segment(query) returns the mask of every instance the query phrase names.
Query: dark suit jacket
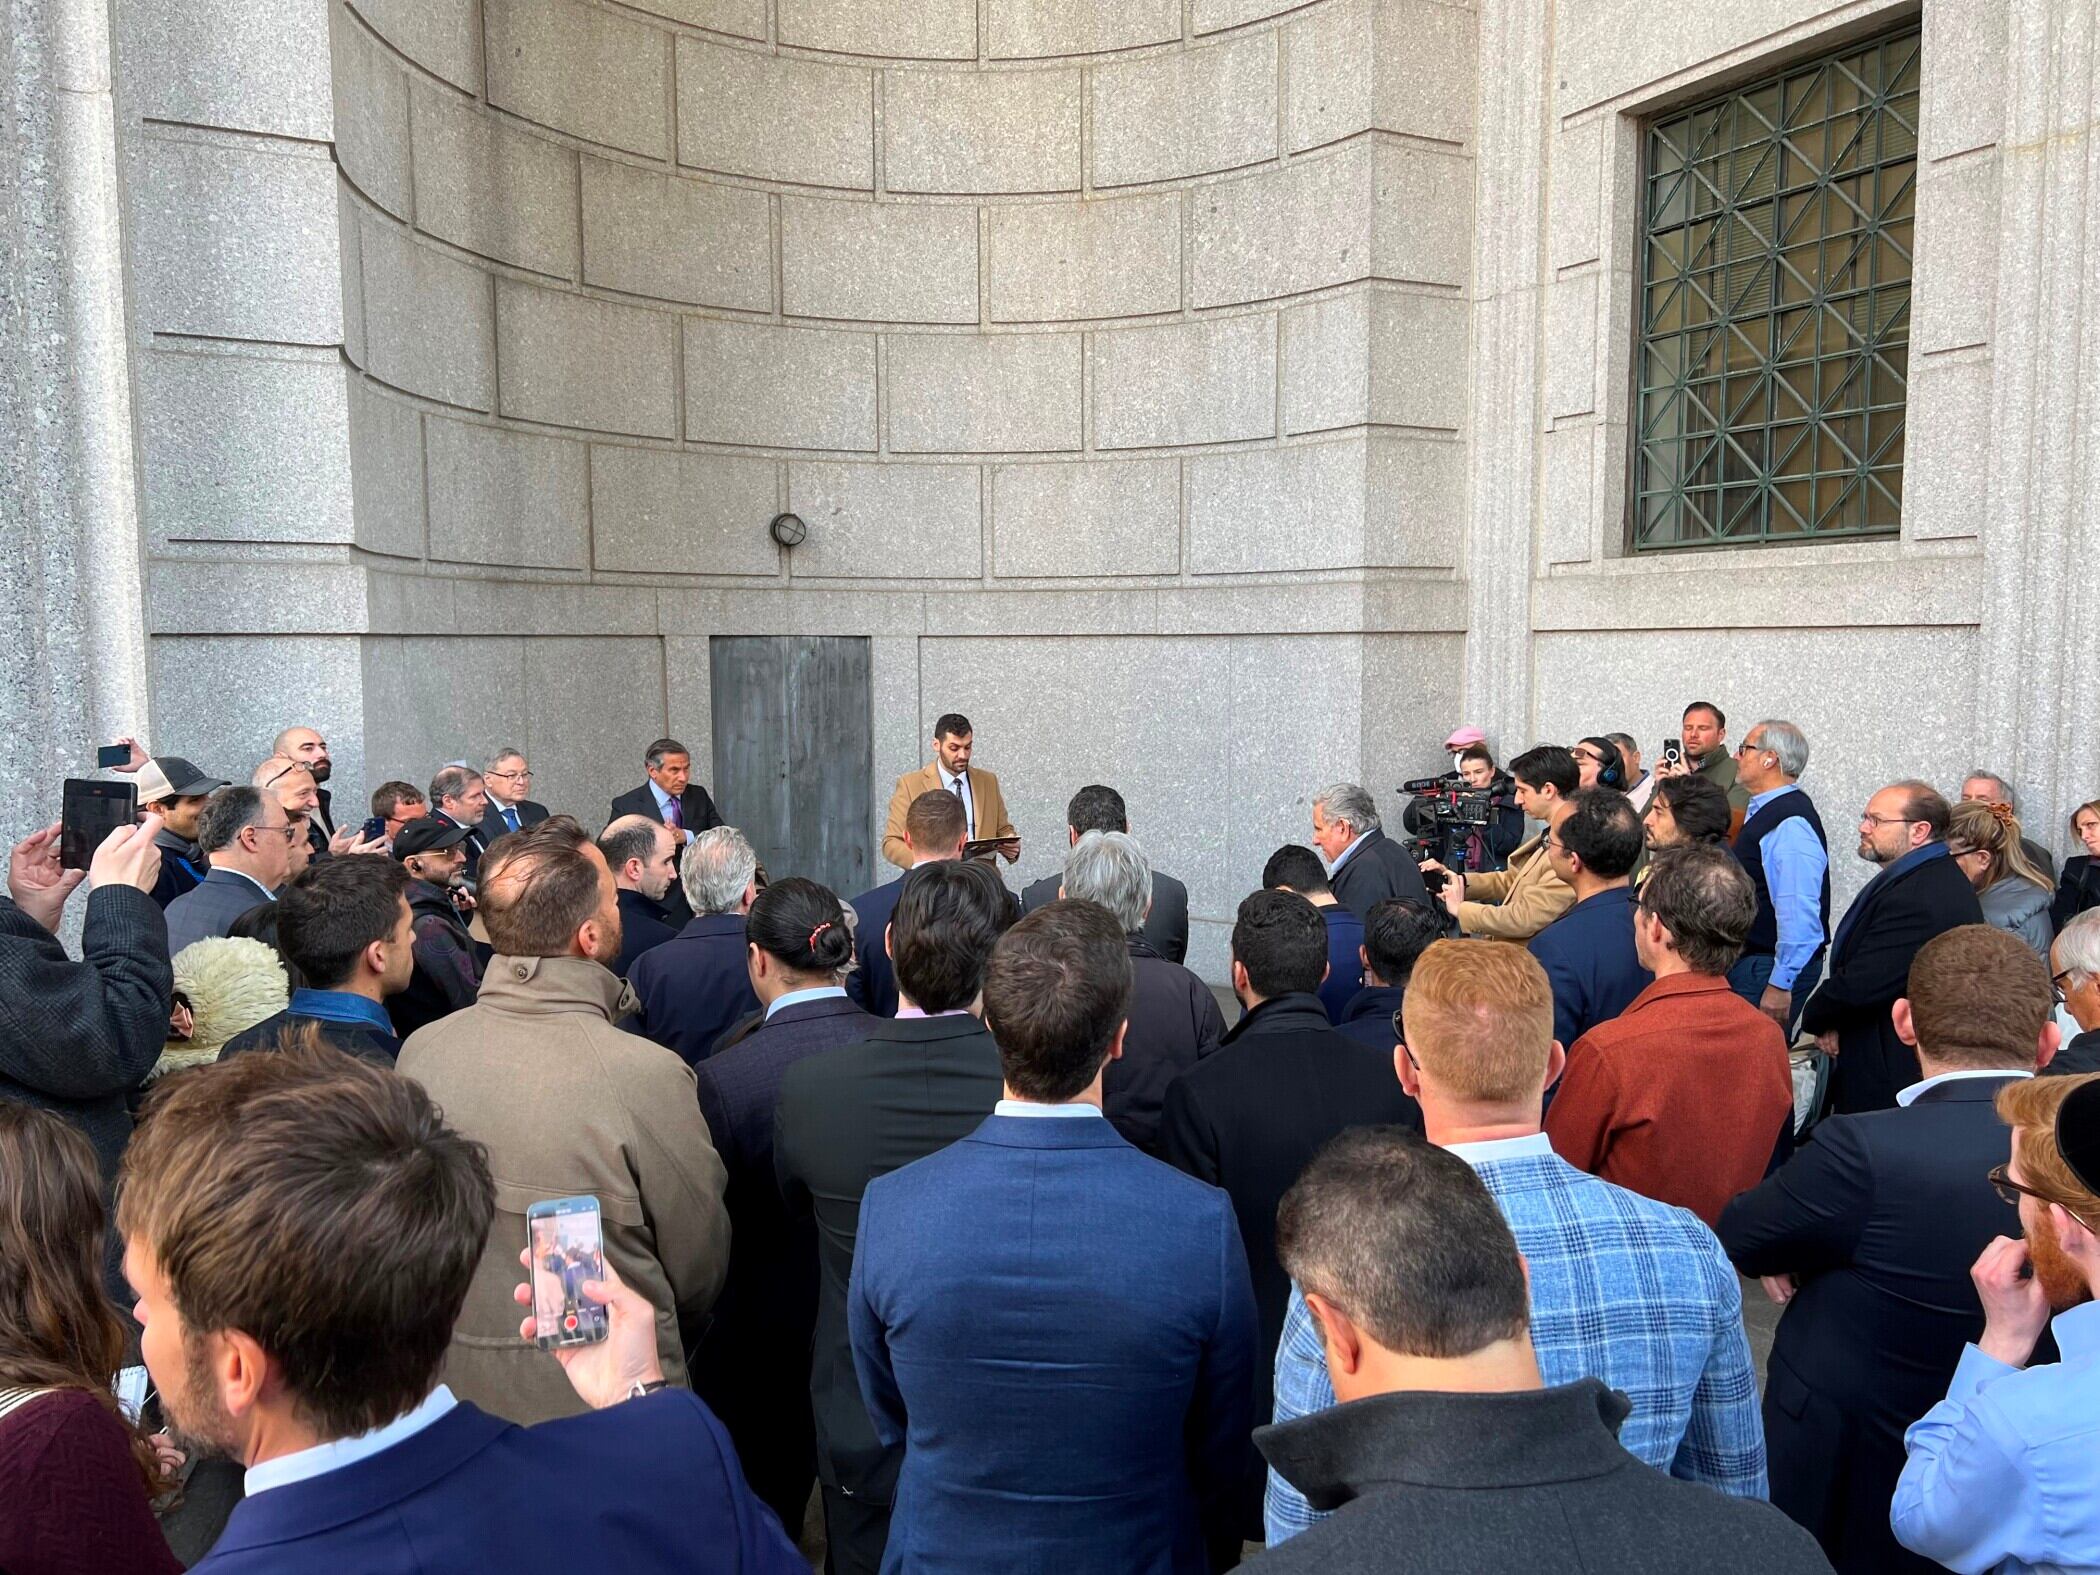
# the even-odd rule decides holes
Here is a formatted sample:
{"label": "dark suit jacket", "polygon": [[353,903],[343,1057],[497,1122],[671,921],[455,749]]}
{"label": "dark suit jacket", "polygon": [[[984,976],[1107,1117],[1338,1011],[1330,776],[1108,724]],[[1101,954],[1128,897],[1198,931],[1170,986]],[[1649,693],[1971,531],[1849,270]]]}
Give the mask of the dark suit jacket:
{"label": "dark suit jacket", "polygon": [[84,1132],[94,1145],[106,1193],[133,1125],[125,1097],[150,1073],[167,1038],[173,982],[164,916],[147,894],[127,886],[106,885],[87,892],[81,961],[71,961],[62,942],[11,900],[0,896],[0,1097],[55,1111]]}
{"label": "dark suit jacket", "polygon": [[171,958],[197,939],[226,936],[235,920],[250,910],[273,900],[251,879],[232,870],[215,868],[209,871],[201,884],[171,902],[165,911],[165,934]]}
{"label": "dark suit jacket", "polygon": [[1591,1028],[1617,1017],[1654,979],[1640,963],[1634,946],[1631,888],[1612,888],[1578,902],[1531,939],[1529,949],[1547,973],[1553,990],[1555,1038],[1566,1050]]}
{"label": "dark suit jacket", "polygon": [[2078,914],[2100,904],[2100,863],[2088,855],[2080,854],[2067,859],[2057,882],[2057,887],[2051,908],[2052,927],[2059,933]]}
{"label": "dark suit jacket", "polygon": [[[436,1570],[501,1570],[506,1575],[574,1575],[582,1545],[603,1568],[627,1575],[664,1575],[692,1569],[703,1553],[707,1569],[748,1575],[807,1575],[808,1564],[748,1488],[722,1426],[691,1393],[673,1389],[606,1409],[522,1429],[463,1402],[420,1433],[350,1466],[245,1499],[236,1506],[221,1539],[196,1569],[216,1575],[413,1575]],[[587,1532],[579,1533],[570,1510],[588,1504]]]}
{"label": "dark suit jacket", "polygon": [[2040,1075],[2079,1075],[2100,1070],[2100,1030],[2090,1030],[2080,1033],[2063,1043],[2047,1067],[2043,1068]]}
{"label": "dark suit jacket", "polygon": [[1950,928],[1983,922],[1981,906],[1966,877],[1950,857],[1937,856],[1900,870],[1890,867],[1869,882],[1840,923],[1828,956],[1826,977],[1803,1008],[1800,1027],[1810,1035],[1836,1031],[1841,1049],[1829,1072],[1830,1108],[1838,1114],[1889,1108],[1898,1091],[1919,1079],[1917,1055],[1896,1036],[1890,1014],[1894,1001],[1905,993],[1910,965],[1921,945]]}
{"label": "dark suit jacket", "polygon": [[2005,1078],[1956,1080],[1927,1089],[1913,1105],[1825,1119],[1785,1166],[1723,1209],[1717,1232],[1738,1269],[1748,1276],[1795,1274],[1800,1288],[1780,1319],[1769,1362],[1764,1407],[1773,1502],[1817,1535],[1839,1570],[1937,1569],[1899,1548],[1890,1530],[1889,1505],[1904,1462],[1903,1431],[1943,1398],[1965,1343],[1980,1335],[1984,1321],[1968,1271],[1993,1236],[2020,1234],[2017,1211],[1999,1198],[1985,1174],[2010,1156],[2010,1135],[1991,1103]]}
{"label": "dark suit jacket", "polygon": [[370,1027],[297,1015],[287,1010],[272,1015],[230,1039],[220,1050],[218,1060],[259,1050],[278,1050],[284,1030],[316,1029],[322,1044],[392,1070],[398,1056],[401,1040]]}
{"label": "dark suit jacket", "polygon": [[[485,844],[491,844],[500,837],[509,833],[510,827],[491,801],[477,831]],[[521,829],[547,819],[550,813],[544,805],[525,799],[514,806],[518,812]]]}
{"label": "dark suit jacket", "polygon": [[1237,1548],[1235,1498],[1244,1476],[1254,1368],[1263,1364],[1244,1254],[1228,1199],[1134,1150],[1103,1118],[991,1116],[964,1140],[867,1185],[848,1303],[855,1367],[879,1438],[905,1451],[884,1567],[995,1570],[1012,1563],[1055,1569],[1207,1573],[1207,1541]]}
{"label": "dark suit jacket", "polygon": [[1364,921],[1345,904],[1338,901],[1319,909],[1327,931],[1329,972],[1317,993],[1330,1021],[1338,1023],[1349,1002],[1363,986],[1363,969],[1360,950],[1364,941]]}
{"label": "dark suit jacket", "polygon": [[1255,1441],[1278,1471],[1330,1517],[1262,1554],[1255,1567],[1281,1575],[1589,1575],[1608,1570],[1640,1575],[1697,1571],[1704,1575],[1811,1575],[1827,1569],[1810,1540],[1769,1506],[1668,1477],[1628,1453],[1616,1435],[1630,1408],[1625,1396],[1588,1378],[1540,1391],[1497,1394],[1398,1392],[1372,1396],[1259,1430]]}
{"label": "dark suit jacket", "polygon": [[317,788],[317,810],[308,817],[308,843],[315,859],[331,857],[328,844],[336,829],[332,814],[332,792],[326,788]]}
{"label": "dark suit jacket", "polygon": [[898,994],[893,968],[885,946],[885,931],[895,911],[904,876],[900,876],[852,899],[856,919],[855,952],[858,966],[847,980],[849,996],[874,1017],[893,1018],[898,1008]]}
{"label": "dark suit jacket", "polygon": [[1401,845],[1386,836],[1381,829],[1365,833],[1339,869],[1329,877],[1335,896],[1363,920],[1376,902],[1390,898],[1406,898],[1428,905],[1430,899],[1418,866]]}
{"label": "dark suit jacket", "polygon": [[162,862],[151,896],[163,910],[174,900],[199,886],[208,868],[205,858],[193,842],[164,830],[155,837],[155,845],[161,850]]}
{"label": "dark suit jacket", "polygon": [[[708,791],[697,783],[689,782],[679,797],[685,830],[696,834],[724,823]],[[627,815],[640,815],[666,823],[655,797],[652,784],[646,781],[642,785],[615,798],[611,804],[610,822]],[[674,881],[663,902],[666,917],[675,925],[683,925],[694,917],[681,881]],[[676,853],[681,869],[684,846],[682,838]]]}
{"label": "dark suit jacket", "polygon": [[482,969],[465,921],[453,905],[448,892],[432,883],[418,880],[411,883],[407,892],[414,921],[414,969],[408,988],[388,1001],[388,1013],[403,1041],[416,1030],[477,1002]]}
{"label": "dark suit jacket", "polygon": [[1225,1032],[1224,1018],[1210,987],[1187,969],[1160,956],[1141,933],[1127,937],[1134,978],[1123,1055],[1104,1070],[1104,1114],[1125,1140],[1148,1152],[1156,1151],[1161,1111],[1169,1084],[1219,1047]]}
{"label": "dark suit jacket", "polygon": [[644,953],[676,937],[679,930],[665,921],[661,906],[638,891],[620,889],[616,895],[622,923],[621,948],[611,970],[625,979],[633,963]]}
{"label": "dark suit jacket", "polygon": [[640,1001],[640,1010],[623,1025],[671,1049],[691,1066],[706,1058],[726,1031],[758,1006],[748,976],[744,919],[739,914],[712,914],[695,917],[677,935],[634,960],[626,979]]}
{"label": "dark suit jacket", "polygon": [[1399,1041],[1392,1025],[1392,1014],[1401,1009],[1404,998],[1404,988],[1366,985],[1352,997],[1337,1025],[1338,1032],[1390,1055]]}
{"label": "dark suit jacket", "polygon": [[[1141,932],[1158,956],[1177,964],[1185,962],[1189,932],[1188,896],[1185,884],[1169,875],[1154,870],[1151,906]],[[1030,884],[1021,892],[1020,903],[1024,915],[1056,899],[1062,880],[1061,870]]]}
{"label": "dark suit jacket", "polygon": [[[1315,995],[1289,994],[1260,1003],[1225,1036],[1222,1048],[1168,1087],[1161,1128],[1160,1156],[1198,1179],[1224,1188],[1231,1197],[1248,1254],[1265,1352],[1276,1351],[1289,1294],[1289,1280],[1275,1258],[1277,1205],[1316,1151],[1340,1131],[1356,1125],[1400,1124],[1422,1130],[1421,1109],[1401,1090],[1391,1057],[1344,1036],[1331,1027]],[[1256,1420],[1264,1423],[1270,1414],[1271,1364],[1265,1361],[1257,1374]]]}
{"label": "dark suit jacket", "polygon": [[696,1067],[699,1104],[727,1173],[726,1205],[731,1221],[731,1253],[727,1281],[691,1367],[693,1386],[728,1427],[753,1488],[789,1522],[798,1522],[808,1499],[814,1461],[808,1375],[817,1299],[816,1236],[808,1217],[791,1222],[783,1207],[774,1165],[774,1133],[780,1086],[789,1067],[811,1055],[865,1038],[877,1022],[848,999],[832,997],[785,1005],[735,1045],[708,1058]]}
{"label": "dark suit jacket", "polygon": [[810,1383],[821,1481],[877,1506],[889,1503],[902,1453],[880,1443],[870,1421],[852,1364],[846,1308],[862,1195],[867,1183],[974,1132],[1001,1096],[1003,1081],[997,1046],[976,1018],[959,1015],[877,1022],[865,1040],[797,1061],[782,1078],[775,1137],[775,1167],[789,1217],[814,1219],[820,1284]]}

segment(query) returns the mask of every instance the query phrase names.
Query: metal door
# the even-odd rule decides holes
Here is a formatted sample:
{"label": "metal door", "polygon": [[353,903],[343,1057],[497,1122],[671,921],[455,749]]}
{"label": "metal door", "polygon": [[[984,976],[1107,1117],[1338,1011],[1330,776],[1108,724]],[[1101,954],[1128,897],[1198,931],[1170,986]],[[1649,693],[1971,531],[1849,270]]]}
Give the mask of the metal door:
{"label": "metal door", "polygon": [[715,637],[710,640],[714,795],[725,821],[746,833],[773,879],[797,874],[819,881],[847,900],[873,885],[871,803],[872,743],[870,644],[865,637]]}

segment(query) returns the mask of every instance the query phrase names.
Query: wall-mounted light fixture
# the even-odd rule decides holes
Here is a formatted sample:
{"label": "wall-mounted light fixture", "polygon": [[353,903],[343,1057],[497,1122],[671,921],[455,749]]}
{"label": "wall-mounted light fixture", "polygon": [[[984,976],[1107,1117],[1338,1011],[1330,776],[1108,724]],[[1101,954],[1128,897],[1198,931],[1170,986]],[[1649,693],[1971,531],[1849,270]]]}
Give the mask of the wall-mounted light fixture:
{"label": "wall-mounted light fixture", "polygon": [[769,533],[773,541],[782,548],[792,548],[806,541],[808,532],[806,524],[798,515],[791,513],[781,513],[773,518],[769,525]]}

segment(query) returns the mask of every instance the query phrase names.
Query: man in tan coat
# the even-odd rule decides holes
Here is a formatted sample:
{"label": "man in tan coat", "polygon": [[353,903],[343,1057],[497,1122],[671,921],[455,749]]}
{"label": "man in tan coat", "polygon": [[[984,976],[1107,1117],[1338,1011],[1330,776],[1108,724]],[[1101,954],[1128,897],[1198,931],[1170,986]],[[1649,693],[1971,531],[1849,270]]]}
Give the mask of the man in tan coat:
{"label": "man in tan coat", "polygon": [[965,804],[966,840],[1000,840],[999,854],[1012,864],[1020,857],[1020,841],[1005,808],[996,775],[970,766],[974,730],[966,717],[951,712],[937,719],[933,737],[935,761],[898,779],[888,811],[881,849],[884,859],[907,871],[913,867],[914,853],[905,833],[905,816],[912,801],[923,793],[936,790],[954,793]]}
{"label": "man in tan coat", "polygon": [[[1453,873],[1433,859],[1421,864],[1425,875],[1448,877],[1436,894],[1465,935],[1521,941],[1536,935],[1574,904],[1574,891],[1550,868],[1542,833],[1525,840],[1512,854],[1504,871]],[[1517,757],[1510,765],[1518,804],[1529,819],[1549,821],[1556,807],[1579,787],[1579,767],[1568,749],[1543,744]]]}
{"label": "man in tan coat", "polygon": [[728,1263],[729,1225],[723,1199],[726,1176],[699,1109],[693,1071],[663,1047],[614,1026],[633,1005],[627,986],[604,965],[619,952],[620,924],[616,888],[604,858],[574,819],[558,815],[503,839],[482,863],[477,908],[494,949],[477,1003],[411,1034],[401,1051],[397,1069],[422,1084],[456,1130],[486,1146],[498,1208],[447,1356],[444,1378],[458,1397],[514,1421],[528,1424],[585,1410],[557,1365],[517,1337],[521,1311],[514,1302],[529,1206],[539,1200],[589,1194],[601,1204],[605,1254],[623,1281],[654,1304],[662,1372],[676,1385],[686,1383],[685,1349],[722,1287]]}

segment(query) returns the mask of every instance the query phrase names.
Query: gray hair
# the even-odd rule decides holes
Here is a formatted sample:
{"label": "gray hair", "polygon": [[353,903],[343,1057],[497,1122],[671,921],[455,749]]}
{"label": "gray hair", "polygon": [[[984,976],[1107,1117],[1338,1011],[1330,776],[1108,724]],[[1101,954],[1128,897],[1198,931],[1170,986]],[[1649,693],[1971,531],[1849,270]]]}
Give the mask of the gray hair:
{"label": "gray hair", "polygon": [[1789,721],[1768,718],[1757,723],[1751,731],[1762,733],[1762,747],[1775,755],[1780,769],[1785,776],[1798,779],[1804,772],[1809,761],[1809,743],[1801,729]]}
{"label": "gray hair", "polygon": [[685,850],[681,867],[681,879],[689,904],[696,915],[724,913],[735,909],[754,880],[758,862],[754,848],[739,830],[733,827],[719,826],[699,833]]}
{"label": "gray hair", "polygon": [[1360,786],[1352,783],[1336,783],[1318,792],[1313,802],[1315,808],[1324,808],[1328,818],[1343,823],[1360,835],[1380,829],[1382,823],[1371,795]]}
{"label": "gray hair", "polygon": [[445,799],[459,796],[468,791],[472,783],[482,780],[481,773],[463,764],[448,764],[434,774],[429,791],[430,803],[441,805]]}
{"label": "gray hair", "polygon": [[2069,921],[2056,937],[2057,957],[2065,971],[2074,970],[2090,977],[2100,977],[2100,908],[2086,910]]}
{"label": "gray hair", "polygon": [[1151,902],[1153,881],[1149,864],[1136,838],[1125,832],[1091,831],[1084,833],[1065,859],[1062,884],[1065,897],[1093,902],[1108,910],[1127,933],[1141,929]]}
{"label": "gray hair", "polygon": [[486,760],[483,774],[494,770],[508,760],[515,759],[522,760],[526,759],[524,752],[514,747],[506,746],[494,751]]}
{"label": "gray hair", "polygon": [[2019,808],[2015,788],[2007,778],[1995,771],[1981,768],[1972,768],[1963,779],[1963,785],[1973,779],[1983,779],[1992,782],[1999,789],[2000,799],[2017,816]]}
{"label": "gray hair", "polygon": [[235,785],[217,789],[208,798],[199,819],[198,846],[207,855],[223,850],[235,842],[242,830],[263,820],[265,812],[262,791],[256,787]]}

